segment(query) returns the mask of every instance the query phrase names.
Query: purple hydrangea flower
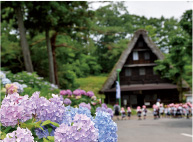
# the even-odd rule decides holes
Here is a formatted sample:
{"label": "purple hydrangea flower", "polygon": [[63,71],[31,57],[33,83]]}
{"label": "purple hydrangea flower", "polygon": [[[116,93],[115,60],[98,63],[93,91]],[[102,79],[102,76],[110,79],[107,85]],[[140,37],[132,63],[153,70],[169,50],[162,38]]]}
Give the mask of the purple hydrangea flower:
{"label": "purple hydrangea flower", "polygon": [[67,98],[63,101],[65,105],[70,105],[71,104],[71,100]]}
{"label": "purple hydrangea flower", "polygon": [[113,116],[113,110],[112,109],[107,107],[107,105],[103,103],[102,106],[103,107],[99,107],[96,109],[96,113],[97,112],[101,111],[109,113],[112,118]]}
{"label": "purple hydrangea flower", "polygon": [[85,107],[89,109],[90,111],[91,109],[90,103],[87,104],[83,102],[79,104],[79,107]]}
{"label": "purple hydrangea flower", "polygon": [[60,93],[60,95],[67,95],[67,91],[65,90],[61,90]]}
{"label": "purple hydrangea flower", "polygon": [[12,132],[13,133],[9,133],[6,135],[6,139],[5,137],[2,142],[34,142],[34,137],[32,135],[31,131],[26,128],[27,129],[25,129],[18,127],[17,130]]}
{"label": "purple hydrangea flower", "polygon": [[57,95],[53,94],[52,93],[52,98],[49,99],[49,101],[54,103],[55,104],[59,106],[62,106],[63,102],[63,99]]}
{"label": "purple hydrangea flower", "polygon": [[82,90],[80,90],[81,95],[86,95],[87,94],[86,91]]}
{"label": "purple hydrangea flower", "polygon": [[108,108],[106,104],[104,102],[101,106],[105,108],[106,110]]}
{"label": "purple hydrangea flower", "polygon": [[70,96],[72,95],[72,91],[68,89],[67,91],[66,89],[66,91],[69,97]]}
{"label": "purple hydrangea flower", "polygon": [[69,126],[63,123],[57,128],[56,129],[54,134],[55,142],[69,142],[67,141],[74,142],[76,141],[81,142],[97,142],[98,134],[98,128],[97,130],[94,126],[94,124],[90,119],[90,118],[85,115],[81,114],[76,114],[73,121],[72,126]]}
{"label": "purple hydrangea flower", "polygon": [[88,91],[87,94],[87,96],[91,97],[95,95],[94,94],[92,91]]}
{"label": "purple hydrangea flower", "polygon": [[3,126],[15,126],[18,122],[18,120],[22,122],[28,121],[27,120],[32,118],[33,107],[31,103],[28,98],[28,95],[23,96],[19,96],[19,94],[15,93],[7,96],[3,99],[0,111],[1,122]]}
{"label": "purple hydrangea flower", "polygon": [[21,84],[17,82],[13,82],[13,85],[14,83],[17,87],[17,91],[18,93],[22,93],[24,90],[22,89],[24,89],[22,85]]}
{"label": "purple hydrangea flower", "polygon": [[80,96],[81,94],[81,90],[79,89],[77,89],[73,91],[73,94],[76,96]]}
{"label": "purple hydrangea flower", "polygon": [[39,99],[39,92],[35,92],[30,99],[33,103],[33,113],[36,117],[37,122],[38,121],[43,120],[41,121],[51,120],[49,121],[60,123],[58,122],[62,121],[62,117],[65,110],[65,108],[61,99],[58,95],[51,95],[54,97],[49,100],[45,99],[47,98],[41,97]]}

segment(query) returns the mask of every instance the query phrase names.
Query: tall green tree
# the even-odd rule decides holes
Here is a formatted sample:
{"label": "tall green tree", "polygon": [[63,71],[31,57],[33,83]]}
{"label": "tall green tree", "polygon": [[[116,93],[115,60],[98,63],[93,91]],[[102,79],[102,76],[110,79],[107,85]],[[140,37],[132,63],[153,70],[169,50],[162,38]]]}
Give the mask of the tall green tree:
{"label": "tall green tree", "polygon": [[[24,3],[22,2],[2,2],[1,4],[2,10],[2,14],[6,14],[4,13],[8,12],[8,16],[2,17],[2,21],[7,20],[7,23],[11,17],[12,18],[16,17],[17,21],[17,25],[16,30],[19,29],[20,40],[23,54],[25,67],[26,71],[31,72],[33,72],[33,67],[31,59],[29,47],[28,42],[26,36],[26,29],[25,29],[23,17],[24,17]],[[13,11],[11,10],[9,9],[13,9]]]}
{"label": "tall green tree", "polygon": [[[31,29],[31,32],[34,33],[34,30],[41,32],[45,32],[46,36],[46,40],[49,58],[49,62],[50,80],[52,83],[56,83],[56,68],[55,51],[56,47],[60,47],[67,46],[66,42],[57,46],[55,43],[58,33],[65,33],[69,35],[71,35],[71,37],[76,37],[77,33],[81,31],[81,33],[84,33],[85,29],[88,30],[89,24],[89,18],[92,14],[92,12],[88,10],[88,6],[87,2],[72,2],[68,1],[64,2],[50,1],[52,2],[34,2],[30,4],[32,5],[28,5],[29,12],[28,13],[28,22],[27,20],[29,27],[27,28]],[[50,35],[49,35],[51,31],[55,32],[52,37],[50,42]],[[77,40],[83,40],[81,41],[85,40],[81,38],[78,39],[74,38]],[[54,69],[55,66],[55,71]]]}
{"label": "tall green tree", "polygon": [[[159,61],[155,61],[159,64],[154,69],[165,78],[168,78],[174,81],[178,86],[179,96],[179,100],[182,101],[183,97],[183,78],[187,76],[192,79],[191,74],[187,74],[187,71],[185,70],[187,65],[191,66],[191,57],[189,53],[191,50],[188,43],[190,43],[192,39],[191,35],[189,36],[188,36],[185,34],[177,34],[179,35],[172,36],[170,39],[169,45],[171,46],[169,53],[163,61],[157,60]],[[188,30],[191,30],[192,26],[190,26],[192,22],[191,21],[191,16],[190,11],[186,11],[183,15],[180,21],[180,24],[184,30],[183,32],[182,33],[187,30],[187,33],[192,33]],[[189,19],[188,22],[185,20]],[[184,29],[184,25],[185,25],[186,28]],[[190,81],[189,84],[191,85]]]}

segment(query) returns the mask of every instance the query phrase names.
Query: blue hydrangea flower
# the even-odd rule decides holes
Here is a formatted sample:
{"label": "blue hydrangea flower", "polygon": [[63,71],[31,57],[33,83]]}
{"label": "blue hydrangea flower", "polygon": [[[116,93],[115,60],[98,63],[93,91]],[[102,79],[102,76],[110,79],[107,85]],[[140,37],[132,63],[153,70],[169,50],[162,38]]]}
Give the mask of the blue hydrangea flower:
{"label": "blue hydrangea flower", "polygon": [[6,78],[6,74],[4,72],[0,71],[0,79]]}
{"label": "blue hydrangea flower", "polygon": [[35,129],[35,132],[39,139],[43,138],[43,137],[47,138],[45,137],[49,136],[49,134],[48,129],[44,128],[46,127],[44,126],[41,127],[45,130],[41,130],[40,128]]}
{"label": "blue hydrangea flower", "polygon": [[3,86],[4,85],[12,83],[11,82],[8,78],[3,78],[2,81]]}
{"label": "blue hydrangea flower", "polygon": [[98,111],[96,114],[96,116],[94,120],[95,126],[99,131],[99,135],[98,140],[100,142],[117,142],[117,136],[118,138],[116,131],[117,133],[117,126],[115,122],[113,122],[109,113],[102,111]]}
{"label": "blue hydrangea flower", "polygon": [[63,115],[63,119],[60,123],[60,124],[64,123],[68,125],[71,125],[72,120],[73,121],[76,114],[84,114],[88,117],[93,121],[93,118],[89,109],[85,107],[74,108],[70,106],[66,106],[68,107],[65,107],[65,111]]}
{"label": "blue hydrangea flower", "polygon": [[49,135],[48,128],[44,127],[46,126],[41,126],[44,130],[39,129],[41,128],[37,128],[36,127],[35,132],[39,139],[43,138],[44,136],[45,138],[49,136],[54,136],[54,134],[56,127],[52,125],[52,130],[50,134]]}

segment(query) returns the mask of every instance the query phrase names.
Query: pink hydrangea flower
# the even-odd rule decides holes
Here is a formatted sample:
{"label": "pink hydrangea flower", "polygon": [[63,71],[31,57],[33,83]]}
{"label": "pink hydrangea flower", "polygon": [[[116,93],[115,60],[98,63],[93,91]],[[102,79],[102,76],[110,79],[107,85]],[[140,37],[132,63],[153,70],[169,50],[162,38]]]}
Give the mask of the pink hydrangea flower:
{"label": "pink hydrangea flower", "polygon": [[18,87],[16,86],[18,85],[12,84],[6,84],[6,86],[5,86],[7,94],[12,94],[16,92],[17,92]]}
{"label": "pink hydrangea flower", "polygon": [[87,94],[87,96],[91,97],[95,95],[94,94],[92,91],[88,91]]}
{"label": "pink hydrangea flower", "polygon": [[67,95],[67,91],[65,90],[61,90],[60,93],[60,95]]}
{"label": "pink hydrangea flower", "polygon": [[77,89],[73,91],[73,94],[76,96],[80,96],[81,94],[81,90],[79,89]]}

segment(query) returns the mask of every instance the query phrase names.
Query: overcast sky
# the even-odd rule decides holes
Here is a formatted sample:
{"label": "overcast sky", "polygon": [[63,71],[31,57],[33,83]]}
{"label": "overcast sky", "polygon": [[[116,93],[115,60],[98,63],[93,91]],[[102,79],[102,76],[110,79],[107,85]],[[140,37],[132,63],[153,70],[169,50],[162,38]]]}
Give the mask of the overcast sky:
{"label": "overcast sky", "polygon": [[[186,10],[192,9],[193,3],[193,1],[188,1],[190,2],[184,1],[169,1],[171,2],[165,1],[129,1],[125,1],[125,5],[127,8],[130,14],[136,14],[134,15],[144,16],[148,18],[153,17],[159,18],[163,15],[165,18],[169,18],[174,17],[178,19],[179,19]],[[106,4],[97,3],[93,3],[92,6],[95,9],[99,8],[99,6],[104,5]]]}

